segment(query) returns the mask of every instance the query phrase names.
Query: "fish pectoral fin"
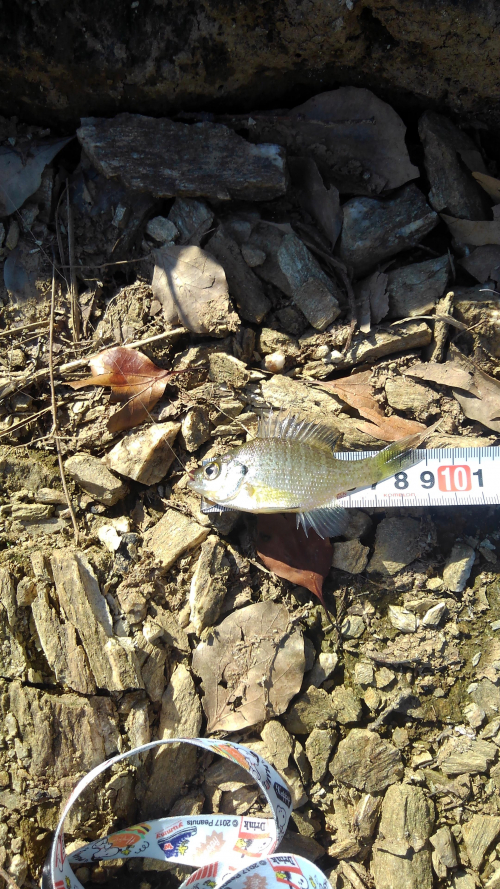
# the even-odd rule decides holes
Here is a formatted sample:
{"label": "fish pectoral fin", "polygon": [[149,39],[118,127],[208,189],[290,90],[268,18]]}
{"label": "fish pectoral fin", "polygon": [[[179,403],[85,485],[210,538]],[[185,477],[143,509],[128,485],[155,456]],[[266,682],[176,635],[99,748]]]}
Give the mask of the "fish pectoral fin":
{"label": "fish pectoral fin", "polygon": [[325,507],[305,512],[301,512],[297,514],[297,528],[301,523],[306,535],[311,527],[322,538],[340,536],[345,532],[349,523],[349,515],[348,510],[340,506],[336,507]]}

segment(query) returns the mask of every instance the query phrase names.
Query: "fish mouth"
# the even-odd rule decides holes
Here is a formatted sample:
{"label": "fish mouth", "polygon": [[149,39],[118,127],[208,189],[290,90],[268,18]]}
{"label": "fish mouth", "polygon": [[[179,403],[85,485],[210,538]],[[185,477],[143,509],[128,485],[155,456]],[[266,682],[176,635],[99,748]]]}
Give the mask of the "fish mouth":
{"label": "fish mouth", "polygon": [[188,471],[188,474],[190,481],[194,481],[195,479],[195,475],[193,471]]}

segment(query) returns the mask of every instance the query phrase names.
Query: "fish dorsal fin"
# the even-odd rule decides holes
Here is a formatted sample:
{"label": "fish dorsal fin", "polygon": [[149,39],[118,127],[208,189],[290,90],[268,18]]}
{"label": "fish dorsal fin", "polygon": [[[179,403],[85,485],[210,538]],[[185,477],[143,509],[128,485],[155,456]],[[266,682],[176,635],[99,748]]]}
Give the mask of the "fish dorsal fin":
{"label": "fish dorsal fin", "polygon": [[276,439],[306,443],[311,446],[330,453],[335,450],[341,437],[341,433],[335,429],[308,421],[290,413],[282,411],[276,412],[271,411],[261,415],[257,438],[262,439]]}

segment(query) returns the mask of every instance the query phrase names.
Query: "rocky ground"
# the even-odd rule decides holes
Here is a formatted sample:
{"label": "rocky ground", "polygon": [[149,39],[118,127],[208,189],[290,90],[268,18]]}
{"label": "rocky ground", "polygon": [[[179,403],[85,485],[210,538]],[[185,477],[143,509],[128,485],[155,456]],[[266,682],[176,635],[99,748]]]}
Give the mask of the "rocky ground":
{"label": "rocky ground", "polygon": [[[0,396],[0,685],[0,864],[19,885],[35,886],[65,797],[83,774],[112,754],[157,738],[214,734],[253,745],[287,778],[294,800],[293,822],[281,848],[313,858],[338,888],[500,887],[500,600],[497,507],[354,511],[346,538],[325,543],[312,568],[279,578],[263,556],[263,530],[252,516],[204,514],[185,482],[199,459],[223,452],[256,430],[259,409],[286,407],[341,432],[343,449],[370,450],[441,419],[428,445],[456,447],[496,444],[500,430],[499,338],[500,190],[495,159],[485,152],[481,129],[461,129],[445,117],[427,112],[409,133],[393,110],[366,90],[346,88],[294,108],[248,118],[201,115],[163,121],[124,114],[110,121],[87,119],[70,142],[14,120],[0,120],[1,251],[4,270]],[[257,813],[264,805],[246,776],[194,752],[168,750],[117,768],[80,805],[66,832],[73,846],[117,828],[170,812]],[[177,886],[180,870],[148,859],[79,868],[80,881],[155,887],[166,880]],[[135,383],[117,351],[115,379],[90,366],[99,383],[126,386],[119,420],[105,385],[70,386],[88,377],[88,358],[110,348],[131,345],[156,366]],[[244,707],[253,669],[263,651],[271,692],[250,711]],[[312,594],[320,576],[332,622]],[[133,427],[130,416],[146,402],[145,421]],[[279,641],[268,639],[269,620],[280,621]],[[284,666],[272,671],[277,650]]]}

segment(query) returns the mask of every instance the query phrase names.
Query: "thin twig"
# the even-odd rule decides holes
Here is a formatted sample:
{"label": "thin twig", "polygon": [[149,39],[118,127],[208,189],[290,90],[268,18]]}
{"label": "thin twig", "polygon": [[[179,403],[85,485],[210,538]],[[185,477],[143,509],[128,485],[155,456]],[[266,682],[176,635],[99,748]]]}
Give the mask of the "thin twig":
{"label": "thin twig", "polygon": [[[179,334],[185,333],[188,331],[184,328],[176,328],[176,329],[158,334],[148,338],[130,343],[123,344],[124,347],[129,348],[137,348],[147,344]],[[57,369],[59,373],[67,373],[80,367],[84,367],[93,358],[100,354],[100,352],[91,354],[83,358],[72,361],[62,365]]]}
{"label": "thin twig", "polygon": [[75,514],[67,486],[65,476],[58,428],[57,407],[55,392],[55,387],[53,361],[54,316],[55,312],[55,271],[53,267],[52,280],[49,337],[49,349],[48,356],[50,388],[53,425],[53,436],[55,442],[62,485],[66,499],[72,522],[74,531],[75,544],[78,545],[79,539],[79,532]]}
{"label": "thin twig", "polygon": [[0,875],[10,888],[11,889],[19,889],[18,885],[12,877],[0,866]]}
{"label": "thin twig", "polygon": [[[127,264],[132,264],[148,260],[152,261],[152,256],[144,256],[142,257],[138,257],[134,259],[128,260],[117,261],[109,262],[98,264],[82,264],[78,263],[77,269],[100,269],[112,266],[117,266]],[[65,265],[61,267],[68,269],[71,267]]]}
{"label": "thin twig", "polygon": [[[23,332],[29,331],[33,331],[36,333],[43,332],[43,328],[49,326],[49,320],[45,321],[39,321],[35,322],[19,327],[5,329],[0,331],[0,337],[4,337],[12,335],[16,335]],[[42,329],[38,330],[42,325]]]}
{"label": "thin twig", "polygon": [[[46,378],[49,374],[48,369],[43,368],[37,371],[28,377],[25,372],[10,372],[9,379],[15,381],[18,388],[22,386],[31,385],[34,383]],[[184,334],[188,332],[185,328],[180,327],[140,340],[135,341],[131,343],[123,344],[128,348],[140,348],[151,343],[174,336]],[[65,374],[86,366],[91,359],[96,357],[105,349],[101,349],[99,353],[92,353],[83,358],[72,361],[62,365],[56,368],[57,373]],[[115,342],[104,348],[108,349],[121,344]],[[7,394],[11,394],[11,389]]]}
{"label": "thin twig", "polygon": [[73,336],[73,341],[78,342],[80,338],[80,307],[78,301],[78,291],[75,267],[74,217],[71,202],[69,183],[67,183],[67,224],[68,248],[70,271],[70,295],[71,317]]}
{"label": "thin twig", "polygon": [[58,200],[55,213],[55,224],[58,247],[59,255],[59,267],[61,270],[68,267],[65,264],[65,255],[61,232],[61,225],[59,213],[61,204],[66,192],[67,184],[61,193],[61,194]]}

